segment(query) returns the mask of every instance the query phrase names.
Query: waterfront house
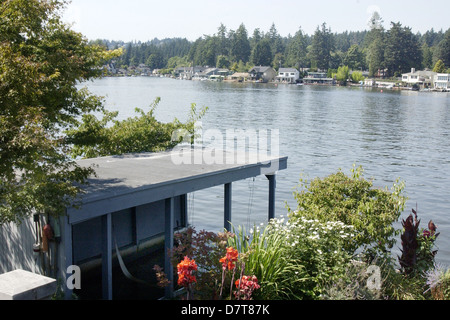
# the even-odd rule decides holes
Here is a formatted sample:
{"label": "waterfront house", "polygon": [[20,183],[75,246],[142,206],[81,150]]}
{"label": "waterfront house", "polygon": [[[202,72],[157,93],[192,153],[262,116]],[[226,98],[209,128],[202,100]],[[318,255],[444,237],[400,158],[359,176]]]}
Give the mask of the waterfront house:
{"label": "waterfront house", "polygon": [[434,78],[434,89],[442,91],[449,91],[450,89],[450,73],[437,73]]}
{"label": "waterfront house", "polygon": [[239,82],[243,82],[248,80],[250,76],[249,73],[243,72],[236,72],[234,73],[228,77],[227,78],[228,81]]}
{"label": "waterfront house", "polygon": [[237,72],[229,76],[229,80],[237,82],[243,82],[250,78],[250,74],[248,73],[241,73]]}
{"label": "waterfront house", "polygon": [[[167,251],[172,248],[174,241],[174,231],[186,227],[189,213],[187,195],[194,192],[222,185],[224,194],[222,202],[223,210],[223,217],[216,217],[223,222],[224,229],[231,230],[232,214],[232,186],[234,182],[263,175],[268,178],[268,219],[275,218],[275,202],[276,172],[287,168],[287,157],[252,154],[242,151],[214,151],[215,161],[211,161],[212,152],[202,148],[182,148],[166,152],[134,154],[79,160],[81,166],[95,166],[96,176],[89,178],[89,184],[85,186],[79,207],[67,207],[65,214],[55,218],[45,213],[37,214],[19,224],[10,223],[0,226],[0,274],[20,269],[47,276],[60,280],[66,299],[70,299],[74,288],[66,284],[72,277],[73,266],[81,269],[81,290],[91,290],[90,286],[100,285],[100,298],[113,299],[113,264],[119,264],[124,275],[129,279],[130,285],[135,285],[132,275],[128,274],[124,261],[132,261],[133,256],[151,253],[149,249],[159,242],[166,253],[164,269],[173,285],[172,267]],[[87,269],[95,269],[98,275],[94,283],[83,281]],[[48,237],[44,227],[49,225],[53,228],[52,236]],[[165,295],[172,297],[173,287],[168,287]]]}
{"label": "waterfront house", "polygon": [[194,80],[209,80],[211,76],[219,75],[219,68],[205,68],[202,70],[198,70],[200,71],[195,72],[193,79]]}
{"label": "waterfront house", "polygon": [[174,70],[174,74],[176,78],[186,80],[191,80],[199,74],[203,73],[207,68],[207,67],[200,66],[197,66],[193,67],[179,67]]}
{"label": "waterfront house", "polygon": [[427,70],[418,71],[414,68],[411,68],[411,72],[403,74],[402,75],[402,82],[406,84],[408,86],[413,86],[415,85],[423,87],[433,87],[434,79],[436,72],[431,71]]}
{"label": "waterfront house", "polygon": [[300,72],[297,69],[293,68],[280,68],[278,72],[278,77],[277,75],[276,80],[277,82],[288,83],[295,83],[299,80],[300,76]]}
{"label": "waterfront house", "polygon": [[273,68],[266,66],[256,66],[249,70],[249,74],[251,82],[252,81],[263,82],[265,83],[270,82],[274,80],[277,74],[275,70]]}
{"label": "waterfront house", "polygon": [[336,84],[336,80],[333,78],[327,78],[327,73],[323,72],[308,72],[306,77],[303,78],[304,85],[305,84],[317,84],[328,85],[332,85]]}

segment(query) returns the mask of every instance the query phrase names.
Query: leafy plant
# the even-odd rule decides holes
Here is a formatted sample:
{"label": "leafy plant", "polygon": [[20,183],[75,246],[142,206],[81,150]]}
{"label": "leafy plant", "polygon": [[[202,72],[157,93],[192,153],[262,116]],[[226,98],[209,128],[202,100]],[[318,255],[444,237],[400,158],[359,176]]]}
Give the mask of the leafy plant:
{"label": "leafy plant", "polygon": [[254,274],[258,278],[261,288],[255,295],[260,299],[276,299],[287,298],[290,296],[289,287],[298,283],[298,279],[289,278],[289,263],[293,264],[295,261],[289,262],[288,258],[285,254],[286,240],[283,233],[276,230],[274,220],[267,226],[262,228],[256,226],[247,233],[245,229],[241,227],[234,231],[235,236],[229,239],[229,244],[238,249],[241,254],[244,255],[245,267],[248,273]]}
{"label": "leafy plant", "polygon": [[434,243],[439,233],[436,233],[437,228],[431,219],[428,225],[428,229],[420,230],[419,228],[420,224],[420,220],[417,219],[417,210],[412,209],[413,213],[409,215],[407,219],[402,221],[402,224],[404,231],[401,237],[402,242],[401,257],[397,257],[404,273],[408,275],[414,273],[423,273],[430,269],[434,266],[434,258],[438,251],[434,249]]}
{"label": "leafy plant", "polygon": [[333,282],[327,285],[326,284],[320,297],[323,300],[378,300],[383,298],[381,290],[372,289],[367,286],[367,282],[369,281],[369,274],[367,271],[370,266],[364,262],[353,260],[347,264],[347,268],[340,278]]}
{"label": "leafy plant", "polygon": [[102,76],[102,67],[104,63],[121,54],[121,50],[108,51],[100,46],[90,45],[82,35],[71,30],[61,19],[61,12],[67,1],[13,0],[0,2],[0,205],[0,225],[11,222],[19,223],[34,212],[47,212],[55,216],[63,214],[68,206],[77,204],[82,185],[93,172],[93,168],[83,168],[69,157],[72,145],[64,138],[64,131],[72,126],[80,115],[103,108],[97,97],[76,88],[80,82]]}
{"label": "leafy plant", "polygon": [[302,178],[298,189],[294,194],[297,204],[297,209],[293,210],[288,207],[289,214],[310,219],[316,219],[322,222],[339,221],[354,227],[355,237],[345,245],[348,252],[353,255],[357,249],[366,252],[373,258],[391,249],[396,241],[394,237],[400,233],[392,224],[398,220],[406,202],[406,198],[402,194],[404,187],[404,183],[397,180],[391,189],[373,188],[373,182],[363,178],[363,168],[354,166],[350,176],[345,175],[341,170],[324,178],[317,178],[309,182]]}
{"label": "leafy plant", "polygon": [[[82,116],[82,122],[75,127],[67,131],[67,138],[74,146],[71,153],[72,157],[81,157],[88,158],[111,155],[119,155],[127,153],[150,152],[164,151],[173,148],[181,142],[188,139],[192,144],[195,138],[196,123],[205,115],[207,108],[198,111],[195,104],[192,104],[188,119],[186,123],[182,123],[177,119],[170,123],[163,123],[157,120],[154,116],[154,112],[160,101],[160,98],[156,98],[147,112],[139,108],[135,110],[138,116],[129,118],[121,121],[114,119],[118,116],[118,112],[103,111],[103,118],[99,120],[94,114],[86,114]],[[174,135],[178,132],[185,133],[181,135]]]}
{"label": "leafy plant", "polygon": [[247,271],[257,276],[260,282],[261,288],[256,294],[261,299],[318,299],[324,285],[340,277],[344,272],[350,257],[343,248],[345,243],[352,240],[352,226],[346,226],[341,222],[332,222],[324,223],[317,220],[311,220],[293,215],[288,220],[282,219],[272,219],[264,228],[256,227],[250,231],[250,236],[246,235],[244,230],[240,227],[234,238],[230,238],[230,242],[242,251],[249,253],[245,261]]}

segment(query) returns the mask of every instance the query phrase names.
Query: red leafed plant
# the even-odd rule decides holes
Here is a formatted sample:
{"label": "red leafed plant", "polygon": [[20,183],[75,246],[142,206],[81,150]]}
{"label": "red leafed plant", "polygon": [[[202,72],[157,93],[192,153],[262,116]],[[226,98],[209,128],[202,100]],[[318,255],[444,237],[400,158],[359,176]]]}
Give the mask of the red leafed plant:
{"label": "red leafed plant", "polygon": [[410,214],[406,220],[402,220],[402,224],[404,231],[401,237],[402,242],[401,257],[399,257],[399,261],[404,273],[408,275],[418,271],[426,271],[434,265],[434,258],[437,252],[437,250],[432,249],[435,240],[439,233],[436,233],[437,228],[431,219],[428,225],[428,231],[426,228],[421,234],[419,231],[420,220],[417,219],[417,210],[412,209],[413,214]]}
{"label": "red leafed plant", "polygon": [[260,288],[260,285],[258,284],[258,280],[256,276],[249,277],[244,275],[238,280],[236,280],[235,284],[237,289],[238,290],[234,293],[237,300],[252,300],[252,292]]}

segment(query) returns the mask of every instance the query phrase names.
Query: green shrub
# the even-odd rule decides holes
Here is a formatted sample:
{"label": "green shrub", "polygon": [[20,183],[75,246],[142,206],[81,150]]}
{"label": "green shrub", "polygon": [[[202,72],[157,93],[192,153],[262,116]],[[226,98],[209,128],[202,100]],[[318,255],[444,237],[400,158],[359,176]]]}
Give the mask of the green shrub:
{"label": "green shrub", "polygon": [[362,167],[356,168],[354,165],[351,176],[345,175],[341,170],[322,179],[318,177],[310,182],[300,179],[300,190],[295,191],[294,196],[297,201],[297,210],[287,209],[292,217],[303,217],[307,219],[316,219],[322,222],[339,221],[354,227],[355,237],[346,243],[346,248],[351,255],[358,250],[369,253],[373,258],[391,249],[396,241],[394,237],[398,235],[400,231],[395,229],[393,223],[398,220],[404,207],[407,198],[402,195],[404,183],[397,180],[391,190],[372,187],[374,182],[364,179]]}

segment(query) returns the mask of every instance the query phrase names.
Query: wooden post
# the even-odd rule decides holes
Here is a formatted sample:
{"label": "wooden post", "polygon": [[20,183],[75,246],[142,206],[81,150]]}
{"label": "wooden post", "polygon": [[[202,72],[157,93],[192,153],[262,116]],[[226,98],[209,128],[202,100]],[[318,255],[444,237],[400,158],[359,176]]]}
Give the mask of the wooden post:
{"label": "wooden post", "polygon": [[269,196],[268,203],[269,201],[268,208],[268,219],[270,220],[274,218],[275,218],[275,198],[276,182],[276,178],[275,174],[271,174],[273,175],[266,175],[266,176],[269,181]]}
{"label": "wooden post", "polygon": [[171,263],[170,258],[169,251],[173,249],[174,235],[174,197],[165,200],[165,272],[170,283],[166,288],[165,292],[165,296],[169,299],[173,297],[174,288],[173,281],[174,283],[173,274],[173,267]]}
{"label": "wooden post", "polygon": [[72,236],[72,226],[69,221],[69,217],[67,215],[62,218],[64,223],[63,226],[63,237],[64,249],[65,263],[63,272],[66,276],[65,279],[66,282],[63,284],[65,289],[65,300],[71,300],[72,296],[73,290],[67,286],[67,280],[68,276],[66,272],[67,268],[73,264],[73,252],[72,247],[73,249]]}
{"label": "wooden post", "polygon": [[231,183],[227,183],[226,185],[225,183],[224,194],[224,229],[228,230],[229,232],[231,228],[232,210],[232,185]]}
{"label": "wooden post", "polygon": [[104,300],[112,300],[112,222],[111,213],[102,216],[102,295]]}

